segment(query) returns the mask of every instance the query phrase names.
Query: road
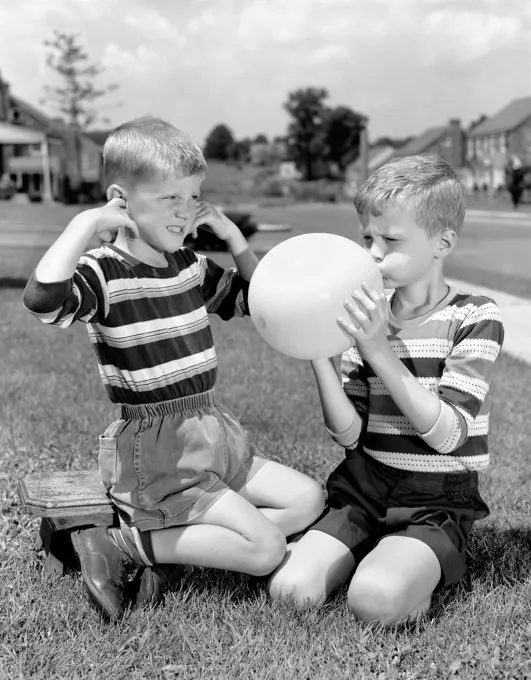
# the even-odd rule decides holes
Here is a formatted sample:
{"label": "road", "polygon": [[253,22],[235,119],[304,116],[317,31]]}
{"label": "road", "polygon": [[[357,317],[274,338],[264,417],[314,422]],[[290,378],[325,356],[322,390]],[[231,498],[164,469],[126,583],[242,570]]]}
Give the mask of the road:
{"label": "road", "polygon": [[[480,214],[471,212],[465,222],[455,251],[447,264],[447,273],[451,277],[531,299],[531,219],[509,219],[502,213],[492,213]],[[44,250],[57,236],[80,207],[74,206],[28,204],[24,206],[2,201],[0,205],[0,268],[5,269],[11,258],[19,257],[27,250],[25,266],[34,266]],[[257,253],[263,254],[282,240],[298,234],[312,232],[329,232],[357,239],[357,217],[351,204],[330,205],[316,204],[301,204],[293,206],[269,207],[255,207],[252,212],[260,224],[284,224],[292,228],[287,232],[259,232],[251,239],[251,244]],[[227,256],[215,254],[222,261],[227,261]],[[0,270],[0,277],[12,275]]]}

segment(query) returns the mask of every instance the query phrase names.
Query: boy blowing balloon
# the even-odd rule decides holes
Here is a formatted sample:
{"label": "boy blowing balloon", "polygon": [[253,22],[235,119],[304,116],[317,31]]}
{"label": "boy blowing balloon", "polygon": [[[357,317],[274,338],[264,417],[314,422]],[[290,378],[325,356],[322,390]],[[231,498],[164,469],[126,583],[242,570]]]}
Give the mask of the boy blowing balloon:
{"label": "boy blowing balloon", "polygon": [[427,612],[434,589],[457,582],[464,575],[467,543],[473,523],[490,513],[478,490],[478,473],[489,465],[489,382],[505,335],[500,310],[492,299],[452,288],[444,280],[443,265],[454,249],[465,212],[462,185],[452,168],[440,158],[422,155],[394,160],[383,166],[363,185],[353,201],[360,219],[363,244],[380,269],[386,288],[395,290],[390,298],[366,287],[353,291],[338,322],[353,344],[342,356],[338,378],[333,360],[312,360],[326,426],[333,439],[345,449],[346,457],[327,481],[328,501],[326,512],[297,542],[288,545],[288,557],[271,578],[270,591],[275,600],[293,596],[298,604],[321,603],[348,582],[348,605],[363,621],[393,623]]}

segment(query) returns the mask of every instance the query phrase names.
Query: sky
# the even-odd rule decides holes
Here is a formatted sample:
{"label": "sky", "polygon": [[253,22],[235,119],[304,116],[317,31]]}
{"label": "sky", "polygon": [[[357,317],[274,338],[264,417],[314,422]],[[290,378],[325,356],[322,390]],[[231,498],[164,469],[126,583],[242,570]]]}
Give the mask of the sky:
{"label": "sky", "polygon": [[417,135],[430,127],[446,124],[450,118],[460,118],[465,126],[481,114],[492,115],[515,98],[531,96],[531,0],[26,0],[0,3],[0,72],[15,95],[51,114],[57,114],[50,105],[42,104],[45,86],[57,83],[47,65],[44,41],[51,38],[54,30],[78,34],[92,60],[106,67],[97,84],[119,84],[119,89],[98,103],[111,126],[140,115],[157,115],[185,130],[201,144],[215,124],[226,123],[238,139],[263,133],[271,137],[285,134],[289,118],[282,106],[290,91],[309,86],[326,88],[329,106],[345,105],[369,117],[369,137]]}

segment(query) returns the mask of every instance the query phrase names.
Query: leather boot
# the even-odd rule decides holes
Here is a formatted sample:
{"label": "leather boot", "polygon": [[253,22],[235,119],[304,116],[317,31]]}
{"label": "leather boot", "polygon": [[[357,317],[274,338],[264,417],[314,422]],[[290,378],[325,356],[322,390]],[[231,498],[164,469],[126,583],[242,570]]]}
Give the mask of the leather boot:
{"label": "leather boot", "polygon": [[124,594],[128,569],[131,564],[131,560],[108,536],[106,527],[93,527],[72,532],[72,543],[79,560],[82,576],[90,598],[103,612],[110,620],[114,621],[120,618],[124,613],[125,599]]}

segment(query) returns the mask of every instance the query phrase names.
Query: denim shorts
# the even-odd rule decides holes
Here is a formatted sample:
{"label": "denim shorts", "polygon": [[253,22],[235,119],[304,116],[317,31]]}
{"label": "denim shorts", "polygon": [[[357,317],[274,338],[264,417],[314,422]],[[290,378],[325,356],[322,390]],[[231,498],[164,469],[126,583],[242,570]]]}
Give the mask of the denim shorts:
{"label": "denim shorts", "polygon": [[442,574],[441,585],[457,582],[466,572],[466,548],[470,531],[474,521],[487,517],[490,511],[478,492],[478,474],[474,471],[455,474],[405,471],[382,464],[359,450],[347,451],[347,457],[330,476],[327,482],[328,502],[324,513],[310,529],[329,534],[345,544],[352,552],[357,564],[371,551],[382,538],[389,535],[400,535],[420,540],[431,548],[440,562]]}
{"label": "denim shorts", "polygon": [[241,426],[229,410],[217,402],[212,391],[170,401],[135,406],[122,404],[122,417],[111,424],[99,439],[99,465],[101,477],[110,499],[118,508],[120,519],[142,531],[192,524],[229,488],[238,492],[267,460],[247,441]]}

